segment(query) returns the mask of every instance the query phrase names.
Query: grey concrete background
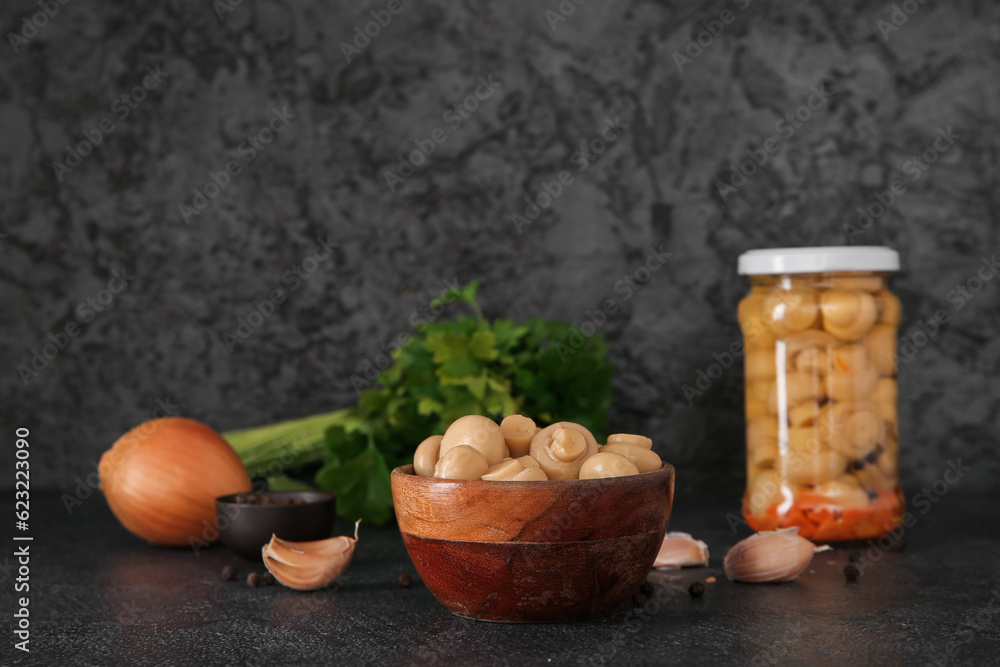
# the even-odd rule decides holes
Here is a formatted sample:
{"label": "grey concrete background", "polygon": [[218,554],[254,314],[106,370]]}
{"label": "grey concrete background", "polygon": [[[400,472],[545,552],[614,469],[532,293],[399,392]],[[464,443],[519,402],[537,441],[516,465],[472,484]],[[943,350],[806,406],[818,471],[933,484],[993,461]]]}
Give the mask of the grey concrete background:
{"label": "grey concrete background", "polygon": [[[969,490],[991,488],[1000,469],[997,446],[1000,351],[1000,281],[988,281],[969,299],[952,294],[1000,249],[1000,7],[990,2],[916,3],[812,2],[562,2],[507,2],[407,2],[348,63],[341,47],[388,3],[248,0],[101,3],[71,0],[33,33],[22,21],[41,11],[35,1],[4,2],[0,102],[0,424],[5,449],[18,425],[31,428],[36,486],[71,487],[118,435],[155,412],[158,401],[223,430],[334,409],[354,402],[350,376],[399,334],[411,330],[410,318],[450,280],[485,279],[480,298],[488,315],[524,319],[536,314],[580,322],[607,297],[623,306],[603,327],[616,365],[614,427],[652,434],[662,455],[679,467],[679,492],[738,492],[742,479],[742,370],[738,363],[691,403],[682,392],[737,338],[736,303],[748,285],[734,274],[737,255],[750,247],[845,243],[845,229],[896,179],[907,189],[857,241],[899,249],[906,267],[892,282],[905,305],[904,335],[942,309],[952,318],[901,370],[903,481],[912,490],[939,479],[951,459],[973,467],[961,483]],[[290,292],[266,323],[230,354],[223,336],[277,287]],[[723,197],[716,185],[770,137],[782,138],[780,147],[738,190]],[[510,219],[565,169],[575,178],[541,215],[518,233]],[[392,192],[384,174],[439,128],[447,140]],[[627,301],[615,284],[642,264],[651,244],[673,254]],[[18,369],[70,322],[81,328],[53,360],[25,381]],[[609,117],[628,127],[583,172],[575,150],[601,133]],[[181,212],[231,160],[242,169],[189,221]],[[457,126],[449,112],[490,76],[502,84]],[[830,94],[789,137],[775,124],[807,103],[812,85]],[[258,134],[285,105],[295,117],[250,159],[247,135]],[[930,148],[943,127],[959,137],[924,170],[906,162]],[[103,140],[70,171],[67,150],[97,132]],[[674,56],[707,28],[700,53],[679,67]],[[328,260],[312,263],[317,237],[338,244]],[[132,98],[149,68],[167,73]],[[111,271],[124,268],[127,286],[112,295]],[[294,267],[315,269],[292,291]]]}

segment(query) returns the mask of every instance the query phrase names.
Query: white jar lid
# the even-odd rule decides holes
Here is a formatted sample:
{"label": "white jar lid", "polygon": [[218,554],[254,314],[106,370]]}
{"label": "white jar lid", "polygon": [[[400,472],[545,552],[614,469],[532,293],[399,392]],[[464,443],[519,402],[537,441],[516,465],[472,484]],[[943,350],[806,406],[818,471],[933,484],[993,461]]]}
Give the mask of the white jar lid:
{"label": "white jar lid", "polygon": [[738,262],[738,274],[743,275],[760,275],[857,271],[887,272],[900,270],[899,252],[884,246],[831,246],[825,247],[783,248],[750,250],[740,255]]}

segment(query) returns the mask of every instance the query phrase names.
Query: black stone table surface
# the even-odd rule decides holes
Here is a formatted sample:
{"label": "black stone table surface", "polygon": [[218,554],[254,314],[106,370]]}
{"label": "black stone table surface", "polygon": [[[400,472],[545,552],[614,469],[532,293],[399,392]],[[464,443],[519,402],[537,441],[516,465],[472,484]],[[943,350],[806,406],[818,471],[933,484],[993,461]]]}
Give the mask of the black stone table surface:
{"label": "black stone table surface", "polygon": [[[568,624],[516,625],[481,623],[455,617],[442,608],[418,579],[396,528],[362,526],[354,562],[335,586],[317,593],[301,593],[278,586],[250,588],[245,576],[264,568],[240,561],[218,545],[194,554],[192,550],[154,548],[129,535],[117,522],[98,493],[68,513],[58,494],[33,492],[30,531],[30,655],[15,649],[11,621],[15,608],[16,565],[9,531],[0,559],[3,606],[2,664],[77,665],[245,665],[380,664],[455,665],[482,664],[771,664],[986,665],[1000,662],[1000,525],[995,509],[1000,496],[967,496],[955,490],[931,503],[911,504],[916,522],[886,549],[864,545],[817,554],[810,569],[792,584],[748,585],[726,581],[720,562],[727,548],[749,531],[729,525],[736,507],[679,499],[670,526],[708,541],[711,551],[711,567],[650,574],[657,591],[642,607],[628,606],[605,619]],[[859,555],[863,571],[858,582],[848,584],[842,571],[853,553]],[[688,584],[716,576],[701,599],[688,596]],[[221,572],[227,563],[240,566],[238,581],[222,581]],[[410,574],[414,583],[407,589],[397,583],[401,572]],[[2,504],[4,517],[14,513],[9,496]],[[338,522],[337,534],[347,533],[351,526]]]}

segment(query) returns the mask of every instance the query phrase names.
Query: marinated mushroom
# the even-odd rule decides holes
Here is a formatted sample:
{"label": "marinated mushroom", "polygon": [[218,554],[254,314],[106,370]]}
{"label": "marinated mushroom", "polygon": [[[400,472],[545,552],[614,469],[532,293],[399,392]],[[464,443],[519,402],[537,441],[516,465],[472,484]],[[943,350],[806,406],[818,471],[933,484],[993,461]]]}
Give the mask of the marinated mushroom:
{"label": "marinated mushroom", "polygon": [[504,440],[509,450],[511,457],[518,458],[528,454],[531,442],[538,430],[534,421],[522,415],[509,415],[502,420],[500,427]]}
{"label": "marinated mushroom", "polygon": [[745,376],[748,381],[769,380],[774,380],[776,373],[776,363],[775,352],[772,347],[771,349],[752,349],[747,351],[745,358]]}
{"label": "marinated mushroom", "polygon": [[597,443],[590,431],[578,424],[570,422],[558,422],[538,432],[532,440],[530,454],[539,464],[540,468],[549,479],[573,479],[578,477],[581,465],[585,459],[596,454],[598,449]]}
{"label": "marinated mushroom", "polygon": [[868,464],[865,462],[858,462],[862,464],[860,468],[852,470],[851,474],[857,478],[860,484],[863,489],[875,492],[882,490],[889,490],[893,489],[897,486],[895,470],[887,474],[876,464]]}
{"label": "marinated mushroom", "polygon": [[807,486],[814,486],[835,479],[847,470],[848,459],[836,451],[830,450],[822,450],[814,452],[805,452],[789,451],[785,464],[785,472],[788,480],[796,484]]}
{"label": "marinated mushroom", "polygon": [[453,480],[480,480],[489,469],[489,465],[487,459],[480,450],[468,445],[457,445],[441,456],[435,465],[434,478]]}
{"label": "marinated mushroom", "polygon": [[794,366],[797,371],[817,375],[825,375],[829,369],[829,362],[828,351],[824,348],[813,347],[802,350],[795,358]]}
{"label": "marinated mushroom", "polygon": [[539,468],[539,464],[534,458],[529,455],[525,455],[517,458],[524,468],[530,467]]}
{"label": "marinated mushroom", "polygon": [[[768,408],[771,414],[779,414],[779,407],[790,409],[807,400],[822,400],[826,395],[823,384],[817,375],[795,372],[789,372],[782,378],[777,378],[770,386],[767,398]],[[779,397],[783,397],[785,401],[779,401]]]}
{"label": "marinated mushroom", "polygon": [[652,440],[645,436],[633,434],[619,433],[608,436],[607,443],[609,445],[616,444],[636,446],[645,449],[650,450],[652,446]]}
{"label": "marinated mushroom", "polygon": [[579,479],[591,479],[626,476],[639,474],[639,470],[635,464],[623,455],[610,452],[593,454],[584,461],[579,471]]}
{"label": "marinated mushroom", "polygon": [[515,475],[524,470],[524,466],[516,459],[507,459],[489,468],[487,472],[480,477],[486,481],[501,481],[513,479]]}
{"label": "marinated mushroom", "polygon": [[819,313],[817,294],[814,290],[802,288],[793,288],[786,290],[777,290],[767,293],[761,304],[763,316],[774,333],[780,336],[811,328],[817,321]]}
{"label": "marinated mushroom", "polygon": [[809,427],[793,427],[788,429],[788,438],[787,443],[789,451],[800,453],[808,453],[820,451],[824,446],[819,434],[819,429],[814,426]]}
{"label": "marinated mushroom", "polygon": [[790,498],[793,490],[784,483],[776,470],[766,469],[758,471],[749,478],[745,503],[751,515],[760,518],[765,518],[771,506],[782,501],[786,496]]}
{"label": "marinated mushroom", "polygon": [[883,421],[873,410],[862,408],[851,412],[842,431],[834,433],[830,441],[830,447],[850,459],[857,459],[865,456],[874,450],[876,445],[884,439],[885,430]]}
{"label": "marinated mushroom", "polygon": [[896,326],[900,325],[902,307],[899,298],[887,290],[883,290],[875,294],[876,305],[878,316],[878,321],[881,323]]}
{"label": "marinated mushroom", "polygon": [[739,303],[739,323],[747,348],[773,349],[777,337],[768,325],[768,318],[762,317],[763,303],[767,290],[761,289],[755,289]]}
{"label": "marinated mushroom", "polygon": [[[840,478],[822,483],[815,487],[814,492],[829,499],[831,503],[841,508],[862,508],[868,506],[869,502],[868,494],[864,490],[860,489],[857,481],[849,476],[843,476]],[[852,480],[851,482],[842,481],[845,477]]]}
{"label": "marinated mushroom", "polygon": [[748,421],[768,415],[768,407],[766,402],[757,398],[749,391],[745,392],[746,398],[746,418]]}
{"label": "marinated mushroom", "polygon": [[768,446],[777,446],[779,431],[778,421],[771,417],[761,417],[748,422],[746,436],[748,449],[752,450]]}
{"label": "marinated mushroom", "polygon": [[811,329],[801,332],[795,333],[785,337],[782,342],[785,348],[785,353],[788,359],[792,359],[805,350],[813,348],[827,349],[839,346],[842,342],[830,334],[824,331],[816,329]]}
{"label": "marinated mushroom", "polygon": [[546,481],[549,479],[540,468],[528,466],[516,475],[514,477],[512,481]]}
{"label": "marinated mushroom", "polygon": [[882,378],[876,384],[871,394],[870,399],[875,404],[880,415],[886,422],[888,428],[895,429],[898,419],[898,390],[896,380],[888,378]]}
{"label": "marinated mushroom", "polygon": [[443,436],[439,435],[435,435],[427,438],[418,446],[414,454],[414,470],[417,475],[433,478],[436,464],[439,459],[440,445]]}
{"label": "marinated mushroom", "polygon": [[840,276],[832,279],[831,283],[833,287],[843,290],[859,290],[869,292],[876,293],[883,289],[885,284],[884,277],[876,276],[855,275],[857,276]]}
{"label": "marinated mushroom", "polygon": [[896,374],[897,358],[897,332],[895,326],[886,324],[878,324],[868,333],[865,339],[865,346],[874,365],[880,374],[884,376],[892,376]]}
{"label": "marinated mushroom", "polygon": [[774,468],[779,456],[779,451],[776,443],[769,443],[757,447],[753,449],[748,449],[748,466],[750,470]]}
{"label": "marinated mushroom", "polygon": [[802,427],[813,426],[819,418],[821,407],[818,401],[814,400],[808,400],[789,410],[788,416],[790,427]]}
{"label": "marinated mushroom", "polygon": [[873,366],[866,365],[859,367],[855,367],[847,372],[836,370],[830,373],[825,380],[826,393],[832,400],[840,402],[855,402],[868,399],[880,377],[877,370]]}
{"label": "marinated mushroom", "polygon": [[852,341],[860,338],[872,328],[878,316],[875,299],[873,295],[867,292],[857,291],[831,290],[822,293],[820,299],[820,308],[823,318],[823,326],[825,330],[837,338],[844,341]]}
{"label": "marinated mushroom", "polygon": [[599,448],[599,452],[612,452],[626,457],[636,466],[640,473],[643,473],[658,470],[662,467],[662,461],[659,455],[649,449],[644,448],[640,446],[628,444],[608,444]]}
{"label": "marinated mushroom", "polygon": [[469,446],[479,451],[486,459],[489,466],[497,464],[507,456],[505,441],[500,427],[491,419],[478,415],[468,415],[458,419],[447,428],[440,444],[440,458],[446,456],[451,449],[460,446]]}

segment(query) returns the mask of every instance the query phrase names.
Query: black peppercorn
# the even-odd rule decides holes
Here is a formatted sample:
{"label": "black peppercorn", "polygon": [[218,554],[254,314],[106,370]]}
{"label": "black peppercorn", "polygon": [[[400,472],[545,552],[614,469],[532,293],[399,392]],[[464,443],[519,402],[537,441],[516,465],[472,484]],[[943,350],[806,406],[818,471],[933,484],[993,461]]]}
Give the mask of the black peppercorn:
{"label": "black peppercorn", "polygon": [[846,566],[843,571],[846,578],[848,582],[856,582],[860,575],[860,571],[857,566],[852,563]]}
{"label": "black peppercorn", "polygon": [[635,607],[640,607],[644,606],[647,600],[646,596],[641,593],[637,593],[632,597],[632,602]]}
{"label": "black peppercorn", "polygon": [[400,573],[398,576],[398,584],[400,587],[407,588],[411,586],[412,581],[410,575],[406,573]]}
{"label": "black peppercorn", "polygon": [[694,581],[689,587],[688,591],[691,596],[695,598],[699,598],[705,593],[706,589],[705,585],[699,581]]}
{"label": "black peppercorn", "polygon": [[255,588],[260,585],[260,576],[257,572],[253,572],[248,575],[247,580],[248,585]]}
{"label": "black peppercorn", "polygon": [[639,591],[648,598],[652,596],[654,592],[654,586],[650,581],[646,580],[641,585]]}
{"label": "black peppercorn", "polygon": [[274,576],[269,572],[267,572],[261,576],[261,585],[269,586],[275,584],[276,580]]}
{"label": "black peppercorn", "polygon": [[228,581],[232,581],[236,579],[237,575],[237,570],[234,566],[230,565],[226,565],[223,569],[222,574],[223,580]]}

